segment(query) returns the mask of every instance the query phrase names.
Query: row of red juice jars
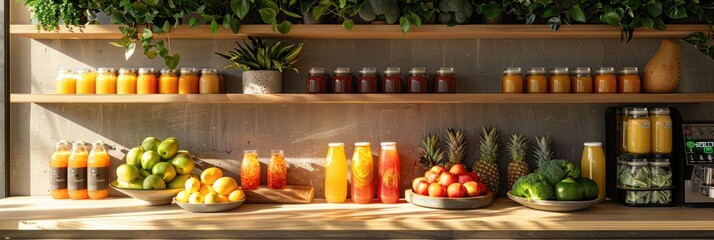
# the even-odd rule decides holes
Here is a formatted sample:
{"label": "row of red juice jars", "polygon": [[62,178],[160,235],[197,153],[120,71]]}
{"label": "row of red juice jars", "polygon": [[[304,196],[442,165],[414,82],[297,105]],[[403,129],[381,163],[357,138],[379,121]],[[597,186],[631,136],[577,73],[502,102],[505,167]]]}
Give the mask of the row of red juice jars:
{"label": "row of red juice jars", "polygon": [[[356,85],[349,67],[339,67],[335,69],[333,78],[329,80],[324,68],[314,67],[309,70],[309,75],[306,81],[306,86],[307,93],[402,93],[402,79],[400,67],[388,67],[383,73],[381,80],[378,78],[376,68],[372,67],[365,67],[360,70],[356,83]],[[411,93],[429,93],[429,84],[430,80],[427,74],[426,68],[420,67],[413,67],[409,72],[407,79],[407,87],[406,92]],[[453,68],[449,67],[442,67],[435,74],[433,92],[440,93],[455,93],[455,81]]]}

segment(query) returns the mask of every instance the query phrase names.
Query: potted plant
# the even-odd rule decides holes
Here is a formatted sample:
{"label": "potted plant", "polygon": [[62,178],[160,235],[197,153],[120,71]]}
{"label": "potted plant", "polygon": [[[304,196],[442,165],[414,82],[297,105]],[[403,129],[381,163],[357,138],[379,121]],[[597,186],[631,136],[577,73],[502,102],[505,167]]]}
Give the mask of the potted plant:
{"label": "potted plant", "polygon": [[445,24],[449,26],[453,26],[459,24],[467,24],[471,19],[471,17],[474,11],[474,7],[471,0],[441,0],[438,4],[438,13],[439,11],[438,19],[440,23]]}
{"label": "potted plant", "polygon": [[502,23],[503,18],[502,11],[502,5],[500,1],[487,0],[485,1],[477,1],[474,6],[476,14],[481,15],[481,18],[484,24],[497,24]]}
{"label": "potted plant", "polygon": [[243,94],[259,94],[280,93],[282,89],[282,70],[296,70],[295,65],[299,59],[298,56],[304,44],[305,43],[289,44],[278,42],[272,45],[268,45],[260,38],[249,37],[250,43],[244,40],[242,44],[236,40],[238,47],[226,54],[216,53],[218,55],[234,63],[225,67],[228,68],[242,68],[243,84]]}

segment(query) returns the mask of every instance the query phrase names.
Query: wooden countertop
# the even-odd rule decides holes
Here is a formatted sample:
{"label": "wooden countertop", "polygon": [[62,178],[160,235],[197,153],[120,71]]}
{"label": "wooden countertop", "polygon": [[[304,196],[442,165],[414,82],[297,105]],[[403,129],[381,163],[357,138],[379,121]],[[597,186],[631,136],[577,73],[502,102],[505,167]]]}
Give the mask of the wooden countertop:
{"label": "wooden countertop", "polygon": [[88,238],[163,238],[168,239],[191,238],[439,238],[521,238],[525,237],[542,238],[656,238],[681,237],[714,238],[714,209],[670,208],[629,208],[610,201],[582,211],[569,213],[546,212],[528,209],[506,198],[497,198],[490,207],[472,210],[441,210],[418,207],[405,202],[398,204],[328,204],[320,200],[308,205],[258,204],[245,204],[232,211],[221,213],[196,214],[183,210],[176,205],[146,206],[137,200],[125,198],[115,198],[97,201],[52,200],[48,197],[13,197],[0,200],[0,236],[6,239],[21,238]]}

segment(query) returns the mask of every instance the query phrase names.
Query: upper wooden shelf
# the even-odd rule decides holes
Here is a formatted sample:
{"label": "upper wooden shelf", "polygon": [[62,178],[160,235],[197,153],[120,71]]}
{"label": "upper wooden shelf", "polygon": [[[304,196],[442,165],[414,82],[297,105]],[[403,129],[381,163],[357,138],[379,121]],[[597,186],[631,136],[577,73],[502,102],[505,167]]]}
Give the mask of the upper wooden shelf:
{"label": "upper wooden shelf", "polygon": [[[549,27],[545,25],[502,24],[498,25],[459,25],[451,27],[444,25],[424,25],[418,28],[413,26],[408,34],[402,34],[398,25],[355,25],[352,30],[346,30],[340,25],[293,25],[289,34],[282,34],[272,31],[269,25],[242,25],[239,34],[234,34],[230,30],[221,27],[215,35],[210,34],[209,26],[201,25],[191,28],[183,25],[173,29],[165,35],[174,39],[234,39],[245,38],[250,35],[268,38],[333,39],[474,39],[478,38],[487,39],[501,39],[508,38],[519,39],[568,38],[602,38],[619,39],[621,35],[619,29],[606,25],[564,25],[557,31],[551,31]],[[56,31],[38,31],[35,25],[10,25],[10,35],[39,39],[118,39],[122,37],[117,25],[89,25],[84,28],[75,28],[69,29],[62,27]],[[708,25],[669,25],[665,31],[641,29],[636,29],[634,38],[682,38],[694,32],[708,30]]]}
{"label": "upper wooden shelf", "polygon": [[11,94],[10,103],[235,103],[258,104],[386,104],[391,103],[414,104],[478,103],[502,103],[506,104],[521,103],[710,103],[714,102],[714,93],[697,93],[695,94],[264,94],[258,95],[236,94],[193,94],[187,95],[171,94],[167,95],[161,94],[139,95],[69,95],[47,94]]}

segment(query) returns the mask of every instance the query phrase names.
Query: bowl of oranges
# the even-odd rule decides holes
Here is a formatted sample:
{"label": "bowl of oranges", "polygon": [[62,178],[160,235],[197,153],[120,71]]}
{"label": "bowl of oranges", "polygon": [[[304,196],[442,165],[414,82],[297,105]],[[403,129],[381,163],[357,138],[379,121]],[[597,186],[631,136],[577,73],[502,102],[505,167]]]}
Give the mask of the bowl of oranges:
{"label": "bowl of oranges", "polygon": [[199,178],[192,177],[186,181],[185,188],[176,195],[174,199],[178,206],[189,211],[197,213],[205,213],[229,211],[238,207],[244,202],[246,198],[244,193],[239,187],[235,179],[223,175],[222,171],[216,167],[212,167],[203,171]]}

